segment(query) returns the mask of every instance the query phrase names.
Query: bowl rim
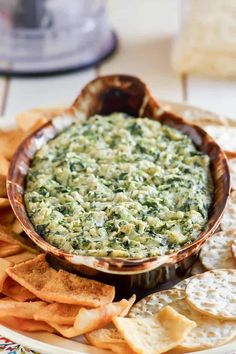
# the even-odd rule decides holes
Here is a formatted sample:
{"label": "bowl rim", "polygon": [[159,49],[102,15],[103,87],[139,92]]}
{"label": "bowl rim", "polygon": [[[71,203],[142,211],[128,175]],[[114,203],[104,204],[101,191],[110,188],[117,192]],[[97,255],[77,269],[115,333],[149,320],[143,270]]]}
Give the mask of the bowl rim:
{"label": "bowl rim", "polygon": [[[35,138],[44,136],[47,132],[54,133],[47,141],[54,138],[58,134],[65,129],[65,124],[66,120],[71,121],[66,126],[71,125],[76,117],[74,109],[70,109],[63,115],[55,118],[48,122],[26,137],[19,146],[11,160],[7,178],[7,193],[12,208],[17,218],[21,224],[25,232],[31,239],[37,245],[42,249],[48,253],[65,260],[74,265],[83,265],[106,273],[117,274],[140,274],[154,269],[165,264],[170,264],[177,263],[176,258],[178,258],[178,262],[189,256],[194,252],[198,251],[207,238],[211,236],[216,230],[219,225],[225,209],[230,189],[230,174],[226,156],[224,152],[214,140],[200,127],[187,121],[181,117],[177,117],[187,126],[196,129],[209,138],[212,143],[217,146],[221,154],[225,166],[224,174],[225,180],[223,200],[217,211],[217,217],[210,229],[206,231],[205,230],[209,222],[209,218],[204,229],[193,242],[186,244],[177,251],[161,256],[148,257],[144,258],[125,258],[101,257],[72,254],[49,244],[44,238],[37,233],[28,216],[24,203],[21,206],[21,212],[19,212],[19,202],[15,197],[15,192],[23,193],[24,189],[15,182],[15,170],[18,169],[21,162],[22,155],[27,149]],[[64,125],[63,129],[58,129],[58,122],[62,121]],[[35,152],[32,156],[28,157],[29,163],[34,156]],[[21,173],[26,166],[21,166]],[[19,187],[23,190],[19,192]],[[25,180],[26,174],[23,175]]]}

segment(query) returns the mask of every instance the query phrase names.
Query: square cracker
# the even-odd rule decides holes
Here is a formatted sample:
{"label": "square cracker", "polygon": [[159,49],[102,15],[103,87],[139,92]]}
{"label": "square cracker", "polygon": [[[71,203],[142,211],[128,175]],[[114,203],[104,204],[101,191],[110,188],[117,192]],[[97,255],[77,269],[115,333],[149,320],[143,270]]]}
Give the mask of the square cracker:
{"label": "square cracker", "polygon": [[130,318],[114,317],[113,320],[115,326],[133,351],[139,354],[160,354],[172,349],[179,345],[189,333],[196,325],[195,323],[177,312],[169,306],[167,306],[159,312],[156,317],[142,318]]}

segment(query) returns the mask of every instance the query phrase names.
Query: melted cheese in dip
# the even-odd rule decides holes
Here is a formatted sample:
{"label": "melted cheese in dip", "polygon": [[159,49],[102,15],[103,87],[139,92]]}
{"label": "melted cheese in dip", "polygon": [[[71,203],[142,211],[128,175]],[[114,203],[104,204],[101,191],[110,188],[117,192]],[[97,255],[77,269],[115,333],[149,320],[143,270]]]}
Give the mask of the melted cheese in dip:
{"label": "melted cheese in dip", "polygon": [[28,214],[37,232],[45,238],[52,245],[74,254],[101,256],[139,258],[167,254],[195,240],[206,224],[212,199],[212,183],[209,170],[209,157],[196,149],[189,137],[174,129],[148,118],[132,118],[120,113],[107,116],[95,116],[87,120],[76,122],[42,147],[35,155],[28,174],[24,198]]}

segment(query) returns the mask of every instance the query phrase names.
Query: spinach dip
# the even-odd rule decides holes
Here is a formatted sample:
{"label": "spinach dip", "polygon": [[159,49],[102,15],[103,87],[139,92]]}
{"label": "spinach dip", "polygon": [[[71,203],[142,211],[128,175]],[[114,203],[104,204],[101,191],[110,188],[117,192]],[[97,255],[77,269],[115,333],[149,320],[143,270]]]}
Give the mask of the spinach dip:
{"label": "spinach dip", "polygon": [[109,116],[94,116],[89,119],[76,122],[42,147],[35,155],[28,173],[24,198],[28,214],[37,232],[51,244],[73,254],[97,256],[140,258],[168,254],[195,240],[206,224],[212,199],[212,183],[209,166],[210,162],[208,156],[197,150],[190,138],[179,131],[148,118],[132,118],[120,113],[115,113]]}

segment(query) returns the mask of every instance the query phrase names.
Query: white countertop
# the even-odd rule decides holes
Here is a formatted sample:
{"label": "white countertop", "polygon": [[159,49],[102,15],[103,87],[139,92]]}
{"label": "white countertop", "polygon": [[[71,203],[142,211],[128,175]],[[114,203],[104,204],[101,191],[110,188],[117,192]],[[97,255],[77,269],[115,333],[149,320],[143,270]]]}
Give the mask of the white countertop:
{"label": "white countertop", "polygon": [[170,63],[170,56],[172,43],[179,30],[181,13],[180,0],[108,0],[108,10],[111,24],[115,29],[119,38],[119,48],[114,56],[97,67],[80,72],[54,77],[23,79],[6,79],[0,76],[0,111],[2,116],[11,117],[17,113],[34,107],[62,106],[71,104],[85,84],[98,75],[103,75],[113,73],[124,73],[137,75],[147,83],[157,98],[166,99],[196,105],[236,119],[236,80],[229,80],[211,79],[191,76],[183,77],[173,72]]}

